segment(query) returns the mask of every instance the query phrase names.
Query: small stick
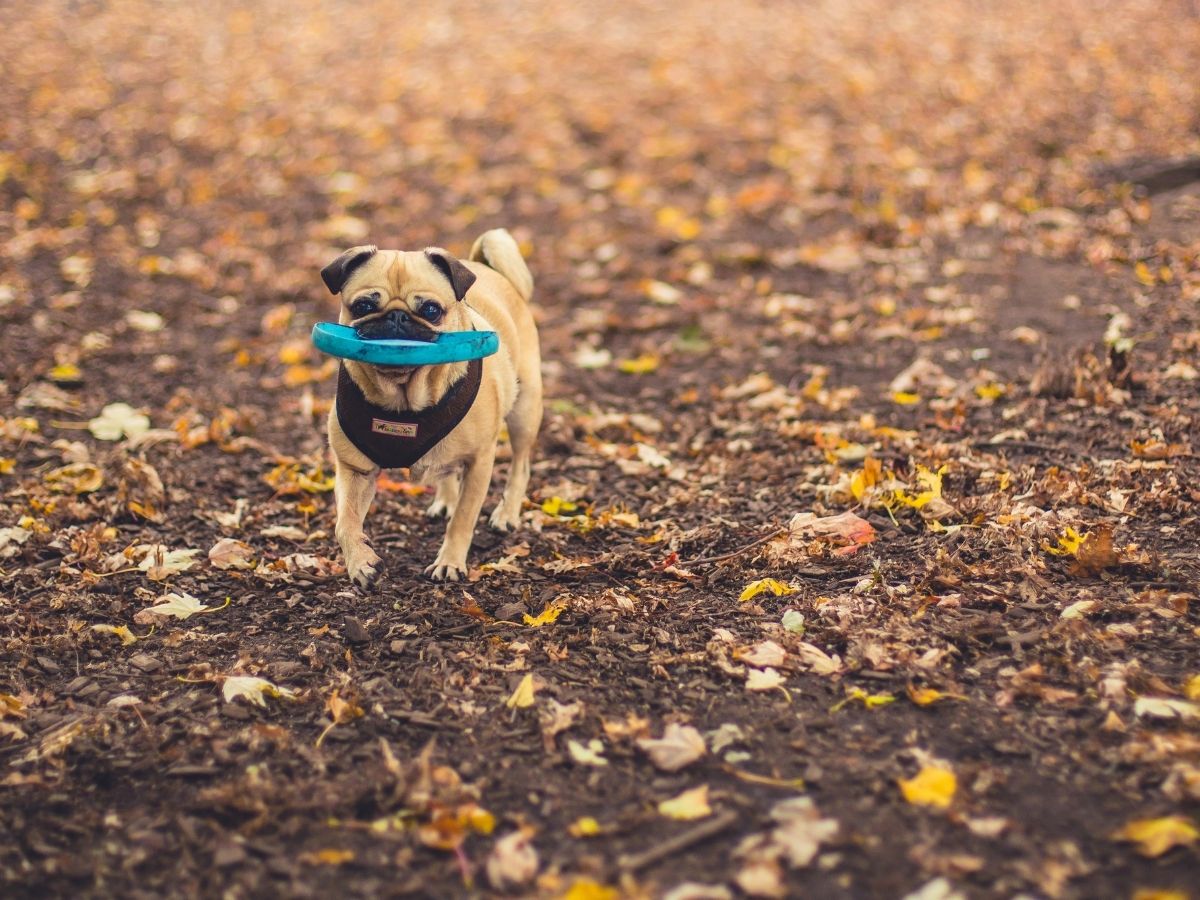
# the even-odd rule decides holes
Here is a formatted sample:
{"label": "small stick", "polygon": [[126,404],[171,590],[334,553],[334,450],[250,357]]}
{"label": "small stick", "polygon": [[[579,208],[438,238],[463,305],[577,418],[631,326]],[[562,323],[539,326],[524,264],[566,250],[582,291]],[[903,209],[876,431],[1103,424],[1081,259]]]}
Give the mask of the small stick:
{"label": "small stick", "polygon": [[685,568],[691,566],[724,561],[740,555],[752,549],[785,533],[787,529],[780,528],[775,530],[747,545],[732,552],[716,556],[700,558],[681,562],[680,566]]}
{"label": "small stick", "polygon": [[624,870],[635,872],[704,841],[726,830],[738,820],[738,813],[733,810],[727,810],[714,818],[700,824],[640,853],[623,855],[618,858],[618,866]]}

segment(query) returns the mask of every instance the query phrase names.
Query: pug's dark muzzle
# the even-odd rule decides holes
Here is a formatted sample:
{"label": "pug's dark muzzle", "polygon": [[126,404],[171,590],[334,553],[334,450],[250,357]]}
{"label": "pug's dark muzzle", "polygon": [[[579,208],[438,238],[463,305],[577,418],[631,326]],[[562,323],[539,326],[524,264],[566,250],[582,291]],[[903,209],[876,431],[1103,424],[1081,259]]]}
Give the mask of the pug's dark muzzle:
{"label": "pug's dark muzzle", "polygon": [[405,310],[392,310],[386,314],[359,324],[355,328],[358,337],[365,340],[377,340],[398,339],[431,342],[436,340],[438,333],[422,324]]}

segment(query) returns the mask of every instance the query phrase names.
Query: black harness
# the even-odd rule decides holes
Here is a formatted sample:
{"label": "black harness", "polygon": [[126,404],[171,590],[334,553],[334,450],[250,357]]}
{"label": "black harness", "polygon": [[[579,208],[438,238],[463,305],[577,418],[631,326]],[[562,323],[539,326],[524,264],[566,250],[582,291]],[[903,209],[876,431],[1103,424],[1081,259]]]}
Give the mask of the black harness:
{"label": "black harness", "polygon": [[481,384],[482,359],[471,359],[465,376],[453,384],[437,404],[418,411],[394,411],[370,403],[344,367],[340,365],[336,400],[337,419],[343,432],[353,445],[380,468],[410,468],[452,431],[466,415],[476,398]]}

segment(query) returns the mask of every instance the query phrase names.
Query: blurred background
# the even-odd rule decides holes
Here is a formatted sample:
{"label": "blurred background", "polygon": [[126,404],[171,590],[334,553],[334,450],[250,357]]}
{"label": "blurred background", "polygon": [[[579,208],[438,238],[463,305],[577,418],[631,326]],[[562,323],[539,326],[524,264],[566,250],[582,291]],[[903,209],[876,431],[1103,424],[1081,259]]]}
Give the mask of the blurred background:
{"label": "blurred background", "polygon": [[[181,3],[116,0],[7,5],[0,34],[0,315],[12,325],[5,341],[23,367],[70,363],[78,348],[47,349],[47,338],[93,326],[87,316],[120,317],[132,306],[210,330],[190,350],[219,362],[315,363],[303,341],[310,321],[333,313],[315,272],[336,252],[357,242],[413,248],[436,243],[463,254],[484,227],[508,225],[531,255],[550,329],[551,361],[569,354],[578,340],[601,342],[595,308],[670,305],[679,298],[651,282],[690,285],[706,297],[671,327],[717,338],[738,320],[722,317],[775,290],[811,291],[788,272],[854,273],[873,252],[929,248],[979,226],[1019,232],[1063,207],[1109,209],[1127,199],[1096,172],[1128,162],[1200,150],[1200,19],[1194,2],[1002,2],[582,3],[576,2],[408,3],[323,0]],[[1125,262],[1131,207],[1096,232],[1060,226],[1038,238],[1046,252]],[[883,314],[905,309],[909,274],[892,268],[842,292],[884,288]],[[283,303],[267,330],[293,345],[281,361],[234,338]],[[166,374],[198,374],[186,353],[155,363]],[[296,384],[331,373],[301,367],[282,376]],[[814,337],[850,340],[833,318]]]}

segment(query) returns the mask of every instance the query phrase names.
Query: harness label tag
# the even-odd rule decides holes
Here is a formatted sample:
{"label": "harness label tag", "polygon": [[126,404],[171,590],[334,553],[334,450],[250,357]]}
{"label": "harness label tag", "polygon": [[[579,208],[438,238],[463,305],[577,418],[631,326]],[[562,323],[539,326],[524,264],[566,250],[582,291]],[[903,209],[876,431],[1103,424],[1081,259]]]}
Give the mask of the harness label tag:
{"label": "harness label tag", "polygon": [[419,424],[388,421],[375,418],[372,421],[372,432],[394,437],[413,438],[417,437]]}

